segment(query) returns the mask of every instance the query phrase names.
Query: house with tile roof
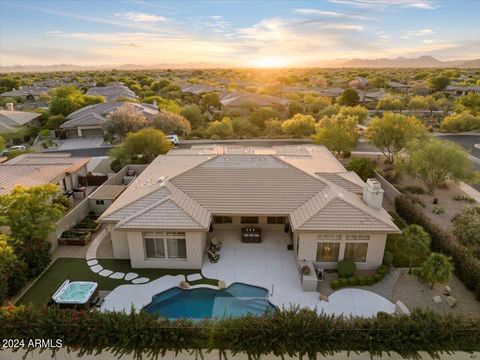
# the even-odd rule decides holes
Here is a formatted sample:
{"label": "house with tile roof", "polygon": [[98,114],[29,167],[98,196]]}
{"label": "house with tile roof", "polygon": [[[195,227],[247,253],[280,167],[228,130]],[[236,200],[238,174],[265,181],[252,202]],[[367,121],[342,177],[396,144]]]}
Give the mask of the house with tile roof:
{"label": "house with tile roof", "polygon": [[69,191],[79,186],[78,177],[87,175],[87,171],[86,166],[90,158],[74,157],[67,153],[26,153],[18,156],[6,162],[0,164],[0,195],[8,194],[16,185],[31,186],[36,186],[50,183],[59,185],[60,189],[65,192]]}
{"label": "house with tile roof", "polygon": [[26,126],[37,125],[41,124],[38,119],[41,115],[40,113],[20,111],[13,110],[13,106],[10,102],[7,110],[0,110],[0,134],[8,133],[12,133],[17,131]]}
{"label": "house with tile roof", "polygon": [[86,95],[101,96],[105,97],[107,101],[115,101],[119,98],[128,98],[135,99],[138,97],[135,93],[122,83],[116,82],[106,86],[96,86],[92,87],[87,91]]}
{"label": "house with tile roof", "polygon": [[388,213],[382,208],[383,189],[375,179],[369,179],[365,184],[355,173],[346,171],[342,165],[325,147],[316,145],[264,147],[223,146],[207,145],[183,149],[174,149],[165,155],[158,156],[118,197],[99,219],[103,223],[108,224],[111,234],[114,256],[120,259],[130,259],[133,268],[166,268],[199,269],[203,266],[206,250],[212,237],[216,235],[221,242],[221,231],[231,231],[238,235],[238,244],[242,241],[245,230],[254,228],[260,232],[279,234],[278,239],[288,238],[283,245],[292,249],[298,262],[312,262],[324,268],[335,268],[338,260],[352,259],[359,269],[374,269],[382,264],[387,233],[400,233]]}
{"label": "house with tile roof", "polygon": [[135,103],[110,101],[108,102],[91,105],[81,108],[74,112],[68,115],[67,120],[59,127],[65,131],[68,138],[87,137],[103,137],[104,134],[102,126],[108,115],[116,111],[122,106],[128,107],[135,111],[141,112],[145,117],[148,120],[152,119],[158,112],[158,108],[156,104]]}

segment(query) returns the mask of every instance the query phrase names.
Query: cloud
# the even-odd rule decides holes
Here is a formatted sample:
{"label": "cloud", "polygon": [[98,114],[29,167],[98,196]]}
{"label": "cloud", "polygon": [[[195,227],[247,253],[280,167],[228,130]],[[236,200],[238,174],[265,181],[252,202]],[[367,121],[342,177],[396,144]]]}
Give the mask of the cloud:
{"label": "cloud", "polygon": [[335,18],[344,18],[362,20],[371,19],[371,18],[363,15],[357,14],[348,13],[332,11],[326,11],[317,9],[307,8],[298,8],[293,10],[294,13],[302,15],[313,16],[317,16]]}
{"label": "cloud", "polygon": [[149,23],[166,22],[168,19],[165,17],[152,14],[143,13],[139,12],[122,12],[118,13],[115,13],[114,16],[122,19],[129,20],[135,22],[144,22]]}
{"label": "cloud", "polygon": [[323,28],[328,29],[342,30],[346,30],[363,31],[363,26],[359,25],[347,24],[336,23],[338,24],[326,24],[322,26]]}
{"label": "cloud", "polygon": [[413,37],[423,37],[433,35],[435,32],[431,29],[420,29],[422,30],[417,30],[409,31],[405,32],[401,37],[403,39],[409,39]]}
{"label": "cloud", "polygon": [[413,8],[428,10],[432,10],[440,7],[437,5],[435,0],[326,0],[329,2],[339,4],[347,5],[355,7],[360,8],[375,10],[384,10],[389,7],[396,6],[400,7]]}

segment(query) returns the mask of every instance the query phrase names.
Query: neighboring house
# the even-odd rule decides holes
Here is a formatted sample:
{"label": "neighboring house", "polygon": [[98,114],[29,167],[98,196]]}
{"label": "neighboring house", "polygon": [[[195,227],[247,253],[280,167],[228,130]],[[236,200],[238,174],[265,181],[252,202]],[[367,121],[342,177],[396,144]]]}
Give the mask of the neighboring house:
{"label": "neighboring house", "polygon": [[49,154],[47,153],[28,153],[16,157],[0,165],[0,194],[8,194],[16,185],[31,186],[48,184],[49,183],[58,184],[64,192],[78,188],[78,177],[87,175],[86,166],[90,158],[71,157],[70,154],[62,153]]}
{"label": "neighboring house", "polygon": [[377,91],[369,91],[371,92],[365,91],[359,91],[358,93],[360,100],[360,102],[365,103],[367,103],[373,101],[377,101],[384,97],[386,93],[384,89],[380,89]]}
{"label": "neighboring house", "polygon": [[46,94],[50,91],[50,87],[40,86],[25,86],[18,89],[14,89],[0,94],[0,97],[13,97],[11,98],[20,97],[24,99],[31,101],[39,99],[40,95]]}
{"label": "neighboring house", "polygon": [[451,85],[453,86],[447,86],[447,88],[443,91],[445,94],[449,94],[454,96],[456,97],[460,96],[464,96],[471,93],[476,94],[480,94],[480,86],[476,85],[468,86],[455,86]]}
{"label": "neighboring house", "polygon": [[8,110],[0,110],[0,134],[15,132],[26,126],[36,125],[40,125],[39,121],[40,113],[29,112],[17,111],[13,109],[13,106],[10,102],[7,106]]}
{"label": "neighboring house", "polygon": [[336,98],[341,95],[343,94],[344,90],[343,88],[337,87],[332,87],[330,88],[320,88],[316,91],[319,95],[324,96],[326,96],[332,98]]}
{"label": "neighboring house", "polygon": [[130,259],[133,268],[202,268],[209,238],[216,235],[221,242],[222,231],[231,231],[238,235],[238,242],[241,242],[241,229],[247,227],[261,228],[263,232],[286,232],[290,235],[282,246],[291,246],[297,260],[313,262],[324,268],[335,268],[338,260],[349,259],[355,261],[359,269],[374,269],[382,264],[387,234],[400,232],[382,206],[383,191],[377,181],[371,179],[365,184],[355,173],[346,171],[340,162],[323,146],[236,147],[210,146],[171,150],[168,154],[159,156],[136,178],[100,218],[101,223],[109,224],[115,259]]}
{"label": "neighboring house", "polygon": [[228,110],[233,111],[240,114],[248,113],[251,109],[256,108],[267,107],[271,107],[281,111],[285,110],[285,109],[289,102],[287,99],[271,96],[265,95],[261,95],[249,93],[231,92],[226,92],[220,96],[220,102],[224,108]]}
{"label": "neighboring house", "polygon": [[60,125],[61,129],[65,130],[68,138],[87,137],[103,137],[104,134],[102,126],[105,121],[107,116],[117,110],[122,106],[126,106],[143,113],[147,120],[151,120],[158,112],[158,108],[156,104],[135,103],[123,102],[113,102],[108,102],[96,104],[84,107],[72,113],[67,117],[67,121]]}
{"label": "neighboring house", "polygon": [[136,94],[126,86],[121,83],[114,83],[108,86],[100,87],[93,87],[88,90],[86,94],[87,95],[97,96],[101,96],[105,97],[107,102],[115,101],[116,99],[121,97],[135,99],[137,98]]}
{"label": "neighboring house", "polygon": [[369,84],[368,80],[366,78],[360,77],[356,77],[356,78],[348,83],[349,86],[356,89],[365,89]]}
{"label": "neighboring house", "polygon": [[394,81],[390,81],[389,84],[390,88],[396,91],[403,92],[408,92],[408,91],[410,88],[410,86],[406,84],[401,83]]}
{"label": "neighboring house", "polygon": [[200,95],[206,93],[222,90],[220,89],[209,85],[203,84],[181,84],[180,86],[182,92],[196,94],[196,95]]}

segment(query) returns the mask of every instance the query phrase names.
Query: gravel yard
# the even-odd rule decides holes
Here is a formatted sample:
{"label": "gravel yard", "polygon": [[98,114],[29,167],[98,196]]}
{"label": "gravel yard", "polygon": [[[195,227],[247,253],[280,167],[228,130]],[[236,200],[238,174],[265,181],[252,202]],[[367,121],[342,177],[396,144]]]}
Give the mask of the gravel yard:
{"label": "gravel yard", "polygon": [[[393,290],[392,302],[401,300],[408,308],[411,312],[414,308],[428,308],[442,313],[455,312],[476,314],[480,314],[480,303],[475,298],[474,293],[466,289],[462,283],[454,275],[448,284],[452,290],[451,295],[459,300],[454,308],[450,308],[445,301],[446,297],[443,293],[446,285],[437,285],[431,290],[429,285],[420,281],[415,275],[408,275],[408,269],[401,269],[400,275]],[[432,299],[436,295],[440,296],[443,300],[440,304],[436,304]]]}

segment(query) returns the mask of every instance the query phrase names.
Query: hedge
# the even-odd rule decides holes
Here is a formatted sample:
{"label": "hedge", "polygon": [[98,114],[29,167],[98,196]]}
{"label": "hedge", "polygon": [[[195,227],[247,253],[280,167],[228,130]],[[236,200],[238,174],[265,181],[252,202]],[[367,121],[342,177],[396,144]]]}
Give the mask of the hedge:
{"label": "hedge", "polygon": [[380,266],[375,274],[371,276],[352,276],[348,278],[342,278],[336,279],[331,281],[330,286],[333,290],[348,286],[359,286],[372,285],[377,282],[381,281],[384,277],[389,271],[390,266],[385,264]]}
{"label": "hedge", "polygon": [[[61,339],[63,347],[68,351],[78,351],[80,356],[110,351],[116,356],[130,354],[137,359],[162,357],[169,351],[194,353],[202,358],[204,352],[219,351],[220,359],[229,349],[233,354],[242,353],[248,355],[248,359],[258,359],[264,355],[307,357],[314,360],[317,354],[330,355],[343,351],[365,352],[377,357],[389,352],[396,352],[405,359],[419,359],[419,351],[425,351],[438,360],[443,352],[463,351],[468,352],[480,351],[480,316],[474,315],[436,313],[430,310],[414,310],[410,316],[381,314],[371,318],[335,316],[324,314],[319,315],[315,311],[303,309],[278,310],[263,317],[250,316],[234,319],[194,322],[186,320],[169,321],[143,312],[130,314],[109,312],[65,310],[55,308],[37,309],[11,306],[0,308],[0,338],[24,339],[27,344],[28,339]],[[34,350],[25,346],[24,351]],[[56,348],[49,348],[54,353]]]}
{"label": "hedge", "polygon": [[460,244],[457,238],[450,232],[440,227],[426,216],[421,208],[403,196],[398,196],[395,200],[396,213],[408,223],[421,225],[430,235],[432,240],[431,245],[432,251],[440,252],[452,257],[455,268],[455,273],[458,277],[468,289],[475,292],[476,297],[480,302],[480,261],[470,249]]}

